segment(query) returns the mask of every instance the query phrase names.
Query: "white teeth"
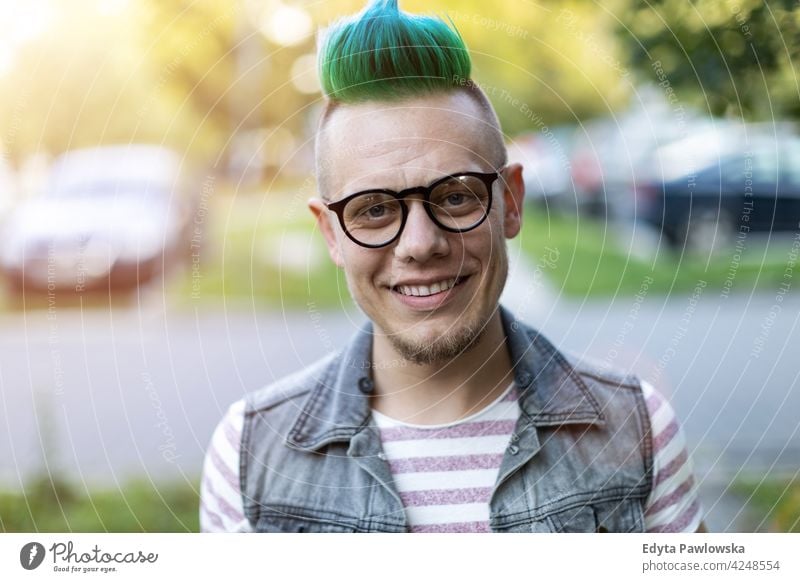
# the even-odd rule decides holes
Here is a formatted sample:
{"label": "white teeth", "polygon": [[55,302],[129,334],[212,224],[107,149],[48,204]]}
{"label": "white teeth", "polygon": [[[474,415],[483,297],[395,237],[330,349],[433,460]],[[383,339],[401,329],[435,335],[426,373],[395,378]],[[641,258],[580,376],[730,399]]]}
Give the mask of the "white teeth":
{"label": "white teeth", "polygon": [[397,289],[402,295],[421,296],[427,296],[439,293],[447,290],[456,285],[457,278],[451,279],[435,283],[430,286],[398,286]]}

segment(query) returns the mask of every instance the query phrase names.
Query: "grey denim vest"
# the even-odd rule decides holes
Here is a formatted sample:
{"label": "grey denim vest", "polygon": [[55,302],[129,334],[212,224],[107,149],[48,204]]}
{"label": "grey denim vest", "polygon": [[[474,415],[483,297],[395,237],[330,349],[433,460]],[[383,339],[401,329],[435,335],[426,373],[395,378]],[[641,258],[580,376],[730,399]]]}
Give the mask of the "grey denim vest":
{"label": "grey denim vest", "polygon": [[[568,359],[542,336],[499,307],[519,393],[520,417],[504,455],[490,500],[490,528],[496,532],[644,532],[643,508],[652,486],[652,444],[650,422],[638,380],[595,365]],[[403,532],[408,530],[403,504],[394,484],[365,392],[370,391],[372,328],[369,322],[343,350],[328,356],[304,370],[247,396],[240,459],[240,481],[245,515],[256,532]]]}

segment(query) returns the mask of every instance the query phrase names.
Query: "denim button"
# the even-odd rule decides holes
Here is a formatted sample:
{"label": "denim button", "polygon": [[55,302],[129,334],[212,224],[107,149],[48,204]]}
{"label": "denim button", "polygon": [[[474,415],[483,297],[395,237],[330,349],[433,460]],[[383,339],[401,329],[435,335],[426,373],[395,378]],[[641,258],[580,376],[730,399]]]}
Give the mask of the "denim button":
{"label": "denim button", "polygon": [[516,455],[519,451],[519,447],[516,445],[510,445],[508,448],[508,452],[512,455]]}
{"label": "denim button", "polygon": [[518,434],[515,433],[511,435],[511,442],[515,442],[519,441],[520,438]]}
{"label": "denim button", "polygon": [[374,384],[371,379],[366,377],[361,377],[358,382],[359,390],[365,394],[369,394],[373,392],[374,388]]}
{"label": "denim button", "polygon": [[386,460],[387,457],[386,457],[385,453],[381,452],[379,453],[378,453],[377,457],[382,460]]}
{"label": "denim button", "polygon": [[531,381],[531,375],[526,372],[522,372],[519,376],[517,381],[520,386],[527,386]]}

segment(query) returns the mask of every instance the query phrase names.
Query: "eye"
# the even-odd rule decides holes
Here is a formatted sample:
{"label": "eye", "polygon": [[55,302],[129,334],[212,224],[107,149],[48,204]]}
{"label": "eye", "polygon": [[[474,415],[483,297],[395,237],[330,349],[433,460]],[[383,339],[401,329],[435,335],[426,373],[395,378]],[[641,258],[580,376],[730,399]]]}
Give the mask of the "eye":
{"label": "eye", "polygon": [[348,224],[357,225],[360,227],[383,225],[386,221],[395,220],[400,213],[399,204],[395,199],[382,195],[368,195],[353,200],[346,208],[345,213],[345,218]]}
{"label": "eye", "polygon": [[384,204],[377,204],[373,205],[366,209],[366,214],[371,218],[379,218],[385,215],[387,209]]}
{"label": "eye", "polygon": [[432,197],[432,200],[435,205],[443,209],[448,209],[452,211],[473,205],[477,200],[475,193],[466,188],[455,188],[448,191],[442,192]]}
{"label": "eye", "polygon": [[446,203],[452,206],[457,206],[463,204],[466,200],[466,194],[459,192],[454,192],[447,195]]}

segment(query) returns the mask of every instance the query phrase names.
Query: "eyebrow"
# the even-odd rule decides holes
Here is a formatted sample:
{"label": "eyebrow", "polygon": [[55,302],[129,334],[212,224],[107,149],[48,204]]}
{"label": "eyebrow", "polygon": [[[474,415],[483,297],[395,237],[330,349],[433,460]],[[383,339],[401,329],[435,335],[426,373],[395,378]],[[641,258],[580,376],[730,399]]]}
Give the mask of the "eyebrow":
{"label": "eyebrow", "polygon": [[[402,188],[391,188],[384,186],[369,186],[364,188],[343,190],[343,195],[338,199],[342,199],[357,193],[373,191],[379,191],[388,190],[397,193],[410,188],[423,187],[427,187],[436,182],[446,177],[460,175],[460,174],[473,172],[478,173],[483,173],[487,171],[480,168],[475,169],[469,168],[460,168],[450,172],[444,172],[436,174],[436,176],[423,183],[418,183],[414,185]],[[498,171],[493,168],[489,171]]]}

